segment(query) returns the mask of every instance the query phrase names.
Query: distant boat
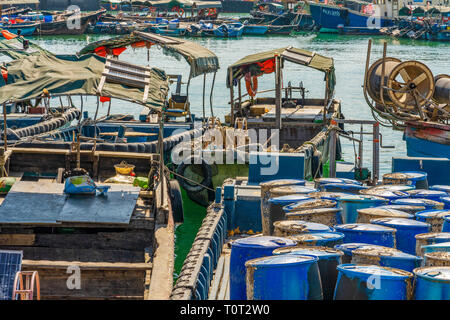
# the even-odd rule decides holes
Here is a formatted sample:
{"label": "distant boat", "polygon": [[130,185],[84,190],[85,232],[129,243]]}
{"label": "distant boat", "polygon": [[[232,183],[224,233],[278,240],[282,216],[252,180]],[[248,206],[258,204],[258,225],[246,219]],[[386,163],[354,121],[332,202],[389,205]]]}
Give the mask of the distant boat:
{"label": "distant boat", "polygon": [[[35,32],[36,35],[77,35],[84,34],[89,25],[89,24],[96,23],[101,14],[105,12],[104,10],[100,10],[92,13],[79,13],[79,25],[71,26],[71,20],[68,19],[74,18],[74,23],[76,22],[75,18],[71,15],[56,16],[52,16],[52,21],[47,21],[41,22]],[[58,16],[62,20],[56,20]]]}
{"label": "distant boat", "polygon": [[225,24],[225,23],[213,29],[213,32],[214,36],[219,37],[237,37],[242,36],[244,29],[244,25],[240,23],[231,23]]}
{"label": "distant boat", "polygon": [[5,24],[0,24],[0,29],[6,30],[12,33],[17,35],[19,30],[20,30],[20,35],[23,36],[29,36],[33,35],[33,34],[37,28],[38,24],[36,23],[25,23],[23,24],[11,24],[3,25]]}
{"label": "distant boat", "polygon": [[394,19],[387,17],[374,15],[369,13],[371,10],[367,9],[368,7],[373,10],[375,6],[370,3],[363,5],[358,3],[359,7],[352,7],[355,8],[361,8],[362,12],[357,11],[348,7],[311,2],[309,3],[311,15],[316,25],[320,32],[331,33],[362,34],[380,34],[380,29],[393,26],[394,24]]}
{"label": "distant boat", "polygon": [[247,24],[244,24],[243,36],[244,35],[262,35],[266,34],[269,28],[269,26],[265,25]]}

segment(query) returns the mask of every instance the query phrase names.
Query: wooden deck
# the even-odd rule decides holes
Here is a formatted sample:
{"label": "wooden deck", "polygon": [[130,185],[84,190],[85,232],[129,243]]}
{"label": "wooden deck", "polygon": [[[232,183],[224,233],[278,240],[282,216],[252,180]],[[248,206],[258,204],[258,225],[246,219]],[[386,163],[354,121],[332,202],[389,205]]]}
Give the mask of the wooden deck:
{"label": "wooden deck", "polygon": [[220,257],[217,265],[209,292],[208,299],[211,300],[229,300],[229,279],[230,261],[230,257],[231,249],[225,247]]}

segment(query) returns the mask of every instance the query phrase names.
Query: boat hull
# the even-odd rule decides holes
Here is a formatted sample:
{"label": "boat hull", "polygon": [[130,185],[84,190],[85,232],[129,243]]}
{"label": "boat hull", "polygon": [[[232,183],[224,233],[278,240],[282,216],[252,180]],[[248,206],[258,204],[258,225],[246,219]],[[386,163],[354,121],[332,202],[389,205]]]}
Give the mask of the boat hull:
{"label": "boat hull", "polygon": [[269,28],[268,26],[260,25],[246,25],[244,26],[243,35],[262,35],[266,34]]}
{"label": "boat hull", "polygon": [[63,21],[45,22],[40,24],[34,33],[36,35],[79,35],[84,34],[87,28],[89,23],[95,23],[98,19],[102,12],[98,12],[91,14],[85,15],[81,17],[79,22],[79,26],[74,24],[74,27],[71,26],[71,22],[67,19],[61,20]]}
{"label": "boat hull", "polygon": [[26,26],[17,25],[4,27],[0,27],[12,33],[17,34],[18,34],[18,30],[21,30],[21,35],[24,36],[31,36],[36,30],[38,25],[36,24],[32,24],[34,25],[24,25]]}
{"label": "boat hull", "polygon": [[406,141],[407,155],[411,157],[427,157],[450,158],[450,125],[433,124],[420,122],[414,122],[412,123],[407,123],[404,135],[404,140]]}

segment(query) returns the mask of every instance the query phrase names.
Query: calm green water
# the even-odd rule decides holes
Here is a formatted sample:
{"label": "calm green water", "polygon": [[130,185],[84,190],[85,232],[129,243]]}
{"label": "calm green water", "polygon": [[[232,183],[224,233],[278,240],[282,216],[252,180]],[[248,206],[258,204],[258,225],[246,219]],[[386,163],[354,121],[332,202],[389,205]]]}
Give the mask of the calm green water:
{"label": "calm green water", "polygon": [[[362,87],[367,47],[369,37],[357,36],[347,36],[305,33],[294,36],[273,36],[253,37],[247,36],[240,39],[192,39],[216,53],[219,58],[221,68],[217,74],[213,97],[214,114],[222,118],[229,110],[229,92],[225,85],[226,67],[246,55],[281,47],[292,46],[316,52],[334,58],[337,78],[336,97],[342,101],[343,111],[347,119],[372,119],[369,107],[365,104],[362,92]],[[395,57],[401,60],[418,60],[425,63],[435,75],[445,73],[450,75],[450,43],[436,43],[424,41],[397,40],[373,36],[372,62],[381,57],[383,40],[388,42],[388,56]],[[203,208],[195,207],[185,211],[185,223],[177,229],[176,256],[176,273],[180,270],[184,258],[188,251],[205,212]],[[324,88],[323,73],[287,63],[284,70],[284,80],[297,84],[301,81],[308,90],[307,97],[323,97]],[[106,38],[108,36],[90,36],[33,38],[39,45],[55,53],[75,53],[87,43]],[[392,156],[406,155],[405,144],[402,140],[402,133],[393,131],[389,128],[381,127],[384,145],[393,145],[396,149],[382,149],[380,163],[381,174],[390,171]],[[179,61],[172,57],[164,56],[161,50],[152,47],[149,65],[164,69],[169,74],[181,74],[186,81],[190,68],[184,60]],[[192,79],[190,92],[191,108],[194,113],[202,115],[202,93],[203,77]],[[147,50],[129,48],[122,54],[121,59],[138,64],[147,64]],[[134,106],[122,103],[113,105],[112,112],[125,112],[137,115],[141,111]],[[268,89],[273,87],[274,75],[266,75],[258,79],[260,89]],[[345,160],[353,161],[354,154],[352,143],[342,140]],[[364,146],[364,165],[371,168],[371,144],[368,140]],[[212,75],[208,75],[206,87],[208,94],[211,86]],[[207,104],[207,115],[209,115],[209,93],[206,98]],[[96,104],[92,103],[88,109],[94,110]],[[0,61],[8,61],[3,56]],[[348,126],[347,129],[359,130]]]}

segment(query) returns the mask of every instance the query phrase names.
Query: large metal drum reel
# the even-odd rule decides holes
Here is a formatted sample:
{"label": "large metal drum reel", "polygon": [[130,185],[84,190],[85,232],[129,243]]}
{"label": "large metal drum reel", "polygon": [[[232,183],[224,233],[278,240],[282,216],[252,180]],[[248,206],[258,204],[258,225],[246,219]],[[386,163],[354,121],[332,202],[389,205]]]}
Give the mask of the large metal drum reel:
{"label": "large metal drum reel", "polygon": [[439,75],[438,75],[434,78],[435,82],[435,90],[433,98],[437,103],[442,104],[450,105],[450,76],[445,74],[441,74]]}

